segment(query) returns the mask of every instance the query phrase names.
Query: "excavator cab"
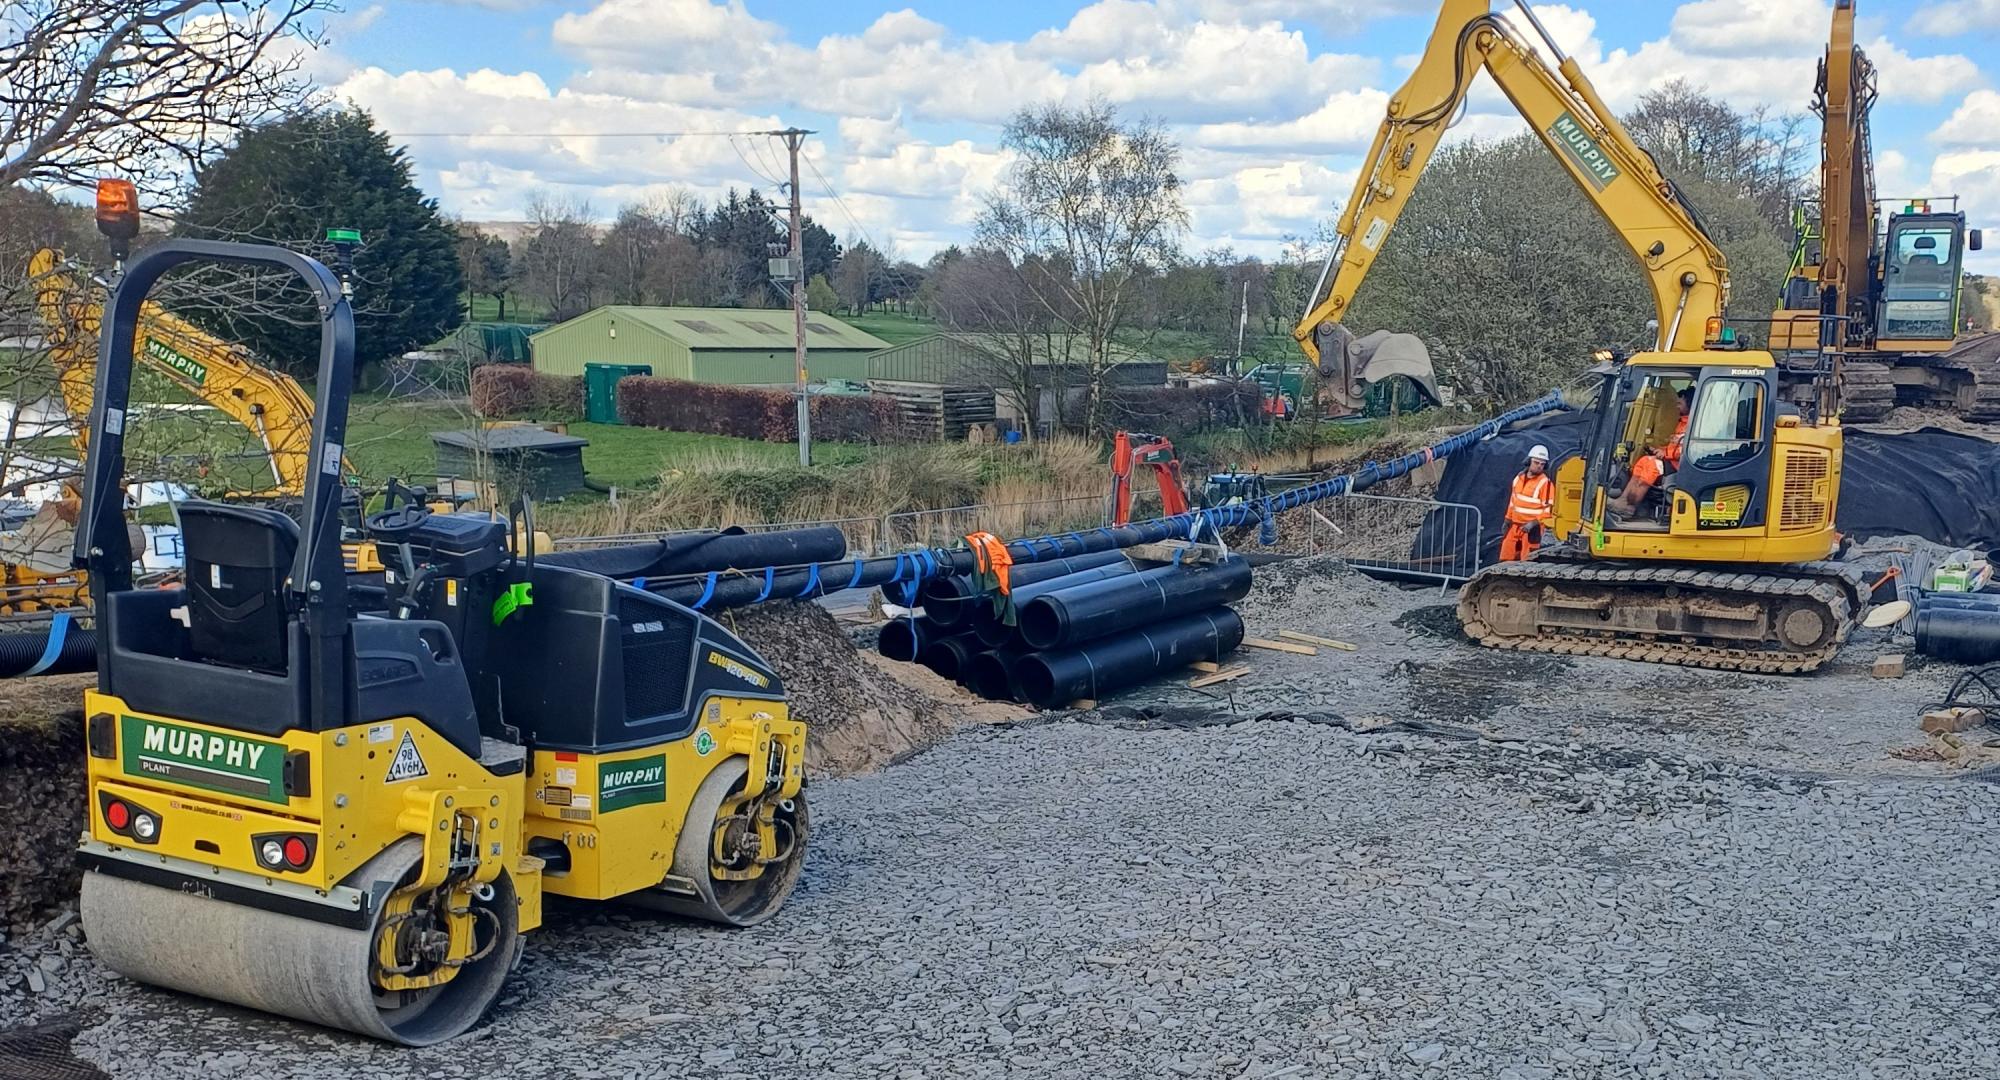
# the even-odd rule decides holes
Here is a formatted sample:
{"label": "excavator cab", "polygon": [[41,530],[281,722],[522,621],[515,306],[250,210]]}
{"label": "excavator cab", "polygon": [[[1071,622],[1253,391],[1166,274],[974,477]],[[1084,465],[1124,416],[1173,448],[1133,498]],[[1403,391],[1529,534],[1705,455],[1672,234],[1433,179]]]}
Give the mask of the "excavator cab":
{"label": "excavator cab", "polygon": [[1911,203],[1914,212],[1891,215],[1883,247],[1879,344],[1914,351],[1939,351],[1950,346],[1958,325],[1957,314],[1965,250],[1977,250],[1981,238],[1978,229],[1968,232],[1964,213],[1926,213],[1927,203]]}

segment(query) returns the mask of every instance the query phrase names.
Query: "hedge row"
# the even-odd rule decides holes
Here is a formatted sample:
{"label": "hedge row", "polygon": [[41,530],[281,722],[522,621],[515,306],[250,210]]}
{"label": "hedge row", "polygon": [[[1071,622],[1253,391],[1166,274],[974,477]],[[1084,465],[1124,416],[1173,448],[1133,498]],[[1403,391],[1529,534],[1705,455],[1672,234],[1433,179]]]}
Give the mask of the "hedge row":
{"label": "hedge row", "polygon": [[1188,434],[1216,427],[1233,426],[1246,421],[1253,424],[1263,419],[1261,388],[1255,383],[1243,380],[1182,387],[1131,387],[1112,390],[1109,400],[1109,412],[1118,426],[1171,436]]}
{"label": "hedge row", "polygon": [[[680,431],[721,435],[775,442],[791,442],[797,438],[796,407],[793,395],[782,391],[690,382],[645,376],[632,376],[620,380],[616,393],[620,418],[628,424]],[[862,442],[883,442],[893,440],[900,426],[900,409],[892,398],[878,395],[820,395],[809,399],[809,415],[815,440]]]}
{"label": "hedge row", "polygon": [[585,413],[582,377],[544,374],[523,365],[507,364],[487,364],[474,369],[471,380],[471,396],[474,409],[482,416],[499,419],[580,420]]}

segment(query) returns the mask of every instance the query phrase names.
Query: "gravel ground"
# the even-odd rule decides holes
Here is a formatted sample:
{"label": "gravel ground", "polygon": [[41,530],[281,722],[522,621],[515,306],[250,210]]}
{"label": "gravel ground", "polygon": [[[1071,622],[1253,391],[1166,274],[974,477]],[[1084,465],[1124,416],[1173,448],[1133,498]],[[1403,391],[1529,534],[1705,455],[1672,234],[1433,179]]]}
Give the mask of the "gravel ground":
{"label": "gravel ground", "polygon": [[[1288,628],[1354,641],[1359,650],[1307,656],[1245,650],[1253,676],[1200,693],[1165,679],[1094,710],[961,730],[937,747],[872,775],[814,782],[815,835],[802,887],[773,924],[737,933],[588,905],[555,904],[490,1024],[447,1047],[409,1052],[120,981],[96,965],[65,916],[0,943],[0,1017],[81,1021],[75,1051],[119,1077],[235,1076],[820,1077],[1441,1077],[1480,1080],[1679,1078],[1971,1080],[2000,1076],[1993,941],[2000,907],[1992,834],[2000,803],[1987,774],[1896,754],[1922,742],[1914,718],[1960,669],[1917,665],[1905,680],[1872,680],[1866,666],[1898,642],[1872,633],[1814,677],[1759,677],[1480,650],[1458,637],[1447,597],[1380,584],[1321,561],[1264,569],[1243,609],[1256,635]],[[811,692],[844,703],[845,682]]]}
{"label": "gravel ground", "polygon": [[1347,729],[1331,717],[1212,726],[1218,713],[1138,723],[1127,710],[1102,710],[1088,720],[966,730],[938,749],[877,775],[817,785],[814,846],[803,888],[774,924],[737,933],[569,906],[541,933],[491,1025],[446,1048],[406,1052],[102,978],[88,959],[72,958],[37,1009],[80,1006],[99,1022],[76,1041],[78,1053],[119,1076],[920,1077],[1555,1077],[1972,1078],[2000,1075],[1991,939],[2000,914],[1990,842],[1995,790],[1965,781],[1825,781],[1685,758]]}

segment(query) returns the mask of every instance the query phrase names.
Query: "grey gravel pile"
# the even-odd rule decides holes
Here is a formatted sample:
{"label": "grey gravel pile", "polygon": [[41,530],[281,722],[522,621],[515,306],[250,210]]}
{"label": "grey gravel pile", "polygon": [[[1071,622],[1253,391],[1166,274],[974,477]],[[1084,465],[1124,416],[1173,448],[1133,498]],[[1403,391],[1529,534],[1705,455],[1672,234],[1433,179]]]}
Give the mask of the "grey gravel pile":
{"label": "grey gravel pile", "polygon": [[64,978],[37,1008],[100,1010],[108,1019],[77,1039],[77,1052],[122,1076],[897,1077],[1154,1078],[1407,1077],[1527,1080],[1717,1077],[1957,1080],[2000,1075],[1995,1010],[1996,790],[1967,781],[1819,781],[1709,759],[1346,728],[1357,723],[1254,720],[1223,726],[1105,711],[1089,719],[963,731],[935,750],[880,774],[816,785],[814,846],[802,890],[771,925],[737,933],[580,906],[555,906],[491,1025],[446,1048],[406,1052],[122,983]]}

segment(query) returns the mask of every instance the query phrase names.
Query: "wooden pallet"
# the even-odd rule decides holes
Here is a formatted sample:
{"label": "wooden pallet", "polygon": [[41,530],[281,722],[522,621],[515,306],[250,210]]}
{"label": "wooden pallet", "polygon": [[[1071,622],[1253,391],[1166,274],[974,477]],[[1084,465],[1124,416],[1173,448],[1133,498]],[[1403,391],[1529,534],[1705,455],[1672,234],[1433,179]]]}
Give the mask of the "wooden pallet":
{"label": "wooden pallet", "polygon": [[870,380],[868,385],[871,392],[890,397],[896,401],[902,414],[902,428],[906,437],[922,440],[964,441],[969,428],[994,422],[997,416],[995,391],[990,388],[884,380]]}

